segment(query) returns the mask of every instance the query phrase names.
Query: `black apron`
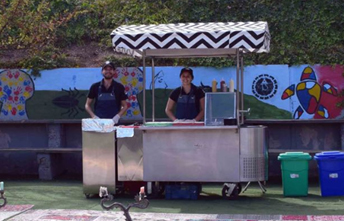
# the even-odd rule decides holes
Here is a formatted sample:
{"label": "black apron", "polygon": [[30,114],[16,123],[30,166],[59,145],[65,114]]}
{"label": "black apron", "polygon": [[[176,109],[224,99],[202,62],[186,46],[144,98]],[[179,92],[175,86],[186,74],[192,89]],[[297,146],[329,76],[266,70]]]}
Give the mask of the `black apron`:
{"label": "black apron", "polygon": [[118,113],[120,109],[118,105],[117,104],[115,93],[115,82],[112,83],[112,92],[110,93],[102,93],[102,88],[103,82],[102,80],[99,86],[98,91],[97,103],[95,107],[95,114],[100,118],[107,118],[111,119]]}
{"label": "black apron", "polygon": [[192,87],[190,93],[186,95],[187,94],[182,95],[182,92],[183,88],[181,87],[180,95],[179,96],[177,101],[176,114],[176,118],[179,119],[195,119],[199,112],[197,109],[196,104],[196,100],[194,92]]}

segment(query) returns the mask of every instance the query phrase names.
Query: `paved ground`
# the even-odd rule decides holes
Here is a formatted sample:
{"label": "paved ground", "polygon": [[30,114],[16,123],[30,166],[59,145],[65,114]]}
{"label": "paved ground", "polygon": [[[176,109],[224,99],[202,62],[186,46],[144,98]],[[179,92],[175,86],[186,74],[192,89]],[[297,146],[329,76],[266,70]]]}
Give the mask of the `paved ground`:
{"label": "paved ground", "polygon": [[[187,221],[232,221],[291,220],[314,221],[344,221],[344,196],[330,197],[321,197],[318,183],[310,183],[308,197],[284,197],[281,184],[267,184],[267,193],[263,194],[255,183],[245,193],[241,193],[238,199],[232,200],[226,200],[221,197],[221,184],[204,185],[202,193],[197,200],[166,200],[162,197],[157,199],[149,199],[150,203],[148,208],[142,210],[134,208],[130,210],[133,220],[142,221],[154,220],[169,221],[174,220]],[[82,181],[54,181],[46,182],[34,180],[26,181],[15,181],[5,180],[5,192],[9,205],[0,209],[0,220],[23,221],[23,220],[52,221],[66,220],[85,221],[125,220],[123,213],[116,209],[106,212],[100,205],[100,198],[96,196],[86,199],[83,193]],[[133,194],[123,196],[119,195],[115,197],[115,201],[127,205],[134,202]]]}
{"label": "paved ground", "polygon": [[[307,221],[337,221],[344,220],[344,216],[317,216],[295,215],[250,215],[228,214],[178,214],[156,213],[130,213],[133,220],[140,221],[149,221],[153,220],[166,221],[174,221],[178,220],[183,221],[243,221],[280,220],[285,220],[294,221],[298,220]],[[21,214],[13,217],[8,221],[55,221],[67,220],[80,221],[103,221],[116,220],[120,221],[125,220],[122,212],[114,212],[87,210],[29,210]]]}

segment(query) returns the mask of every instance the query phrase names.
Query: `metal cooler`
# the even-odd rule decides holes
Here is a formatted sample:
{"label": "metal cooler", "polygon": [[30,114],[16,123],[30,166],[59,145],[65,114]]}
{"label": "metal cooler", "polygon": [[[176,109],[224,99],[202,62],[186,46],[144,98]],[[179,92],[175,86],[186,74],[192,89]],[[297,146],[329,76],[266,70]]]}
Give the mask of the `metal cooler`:
{"label": "metal cooler", "polygon": [[242,126],[240,129],[240,181],[246,182],[253,181],[264,181],[266,176],[266,171],[267,153],[266,126]]}
{"label": "metal cooler", "polygon": [[116,192],[116,169],[115,146],[115,132],[113,128],[113,121],[106,119],[82,119],[82,147],[83,169],[83,191],[87,198],[91,194],[95,194],[99,193],[99,186],[106,186],[111,194]]}

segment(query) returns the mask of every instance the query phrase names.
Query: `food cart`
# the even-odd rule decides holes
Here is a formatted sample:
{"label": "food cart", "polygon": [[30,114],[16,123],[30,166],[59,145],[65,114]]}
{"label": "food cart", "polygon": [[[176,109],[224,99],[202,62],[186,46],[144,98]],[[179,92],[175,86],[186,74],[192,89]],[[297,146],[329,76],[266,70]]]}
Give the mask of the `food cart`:
{"label": "food cart", "polygon": [[137,145],[142,149],[140,161],[136,163],[141,168],[143,180],[148,182],[148,193],[152,191],[152,183],[157,184],[163,182],[218,182],[225,183],[222,192],[223,196],[231,197],[239,194],[241,190],[240,182],[258,182],[264,192],[265,190],[260,181],[266,181],[266,169],[267,149],[266,126],[250,126],[244,125],[244,113],[249,111],[244,109],[244,73],[243,58],[245,53],[256,53],[269,52],[270,38],[267,22],[227,22],[223,23],[195,23],[148,25],[130,25],[120,26],[111,33],[113,48],[116,53],[124,54],[143,59],[143,85],[146,86],[146,60],[151,58],[152,68],[152,114],[151,121],[155,122],[154,78],[155,74],[154,61],[158,58],[183,58],[206,57],[227,57],[236,61],[236,91],[230,95],[234,97],[234,113],[235,121],[230,125],[224,125],[222,116],[220,124],[214,125],[212,115],[207,116],[211,111],[207,106],[216,96],[206,96],[206,117],[208,123],[201,125],[194,125],[170,124],[163,126],[158,126],[146,121],[146,91],[143,89],[143,125],[133,130],[142,140],[142,145]]}

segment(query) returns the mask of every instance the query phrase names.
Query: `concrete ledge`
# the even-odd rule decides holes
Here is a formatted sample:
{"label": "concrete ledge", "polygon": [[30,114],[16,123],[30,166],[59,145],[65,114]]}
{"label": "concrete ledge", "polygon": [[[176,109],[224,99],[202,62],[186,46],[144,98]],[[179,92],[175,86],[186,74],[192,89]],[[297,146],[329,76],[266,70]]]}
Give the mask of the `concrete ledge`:
{"label": "concrete ledge", "polygon": [[30,152],[47,153],[67,153],[82,152],[82,148],[27,148],[23,147],[21,148],[0,148],[0,152]]}
{"label": "concrete ledge", "polygon": [[344,119],[317,119],[305,120],[287,119],[248,119],[244,121],[247,124],[344,124]]}
{"label": "concrete ledge", "polygon": [[271,153],[276,153],[293,152],[301,152],[313,154],[318,153],[325,151],[343,151],[341,150],[313,150],[297,149],[269,149],[268,152]]}

